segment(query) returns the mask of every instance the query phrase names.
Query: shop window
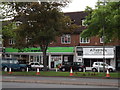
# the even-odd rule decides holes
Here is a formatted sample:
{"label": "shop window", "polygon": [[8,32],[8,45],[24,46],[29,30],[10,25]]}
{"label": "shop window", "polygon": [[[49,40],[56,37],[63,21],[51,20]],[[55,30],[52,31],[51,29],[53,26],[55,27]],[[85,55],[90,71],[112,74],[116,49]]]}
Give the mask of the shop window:
{"label": "shop window", "polygon": [[90,42],[89,38],[84,38],[80,37],[80,43],[90,43]]}
{"label": "shop window", "polygon": [[83,56],[83,51],[77,51],[78,56]]}
{"label": "shop window", "polygon": [[54,68],[60,65],[61,63],[62,65],[62,60],[61,56],[51,56],[51,68]]}
{"label": "shop window", "polygon": [[64,56],[64,62],[68,62],[68,56]]}
{"label": "shop window", "polygon": [[5,56],[6,58],[10,58],[11,57],[10,54],[6,54]]}
{"label": "shop window", "polygon": [[61,39],[61,43],[64,44],[70,44],[71,42],[71,36],[68,34],[64,35],[62,35]]}
{"label": "shop window", "polygon": [[11,45],[15,44],[15,40],[13,39],[9,39],[9,44]]}

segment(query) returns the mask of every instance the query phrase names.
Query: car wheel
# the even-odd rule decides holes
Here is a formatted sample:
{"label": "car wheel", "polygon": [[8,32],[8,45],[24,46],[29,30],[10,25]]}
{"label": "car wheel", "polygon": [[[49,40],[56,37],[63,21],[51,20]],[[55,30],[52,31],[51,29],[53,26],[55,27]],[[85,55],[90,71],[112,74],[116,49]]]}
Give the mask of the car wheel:
{"label": "car wheel", "polygon": [[97,69],[95,68],[92,69],[93,72],[97,72]]}
{"label": "car wheel", "polygon": [[82,68],[78,68],[78,71],[81,72],[84,70]]}
{"label": "car wheel", "polygon": [[65,70],[65,68],[62,68],[63,73]]}
{"label": "car wheel", "polygon": [[26,69],[25,68],[21,68],[21,70],[23,73]]}
{"label": "car wheel", "polygon": [[111,68],[110,67],[109,72],[113,72],[113,69]]}

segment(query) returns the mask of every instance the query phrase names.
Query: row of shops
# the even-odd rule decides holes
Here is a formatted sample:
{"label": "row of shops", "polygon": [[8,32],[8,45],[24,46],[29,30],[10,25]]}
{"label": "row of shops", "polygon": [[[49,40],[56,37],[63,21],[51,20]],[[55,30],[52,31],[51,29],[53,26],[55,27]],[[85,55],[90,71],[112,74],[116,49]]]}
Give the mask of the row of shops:
{"label": "row of shops", "polygon": [[[105,62],[112,66],[117,67],[119,62],[118,62],[120,59],[119,54],[118,56],[117,51],[119,52],[119,50],[116,50],[118,47],[116,49],[116,46],[105,46],[103,49],[103,46],[78,46],[74,47],[48,47],[47,52],[47,64],[50,69],[56,67],[56,65],[61,64],[64,62],[82,62],[86,65],[87,69],[91,69],[93,62],[102,61],[103,61],[103,58],[105,58]],[[41,51],[40,48],[27,48],[20,51],[17,49],[9,48],[5,48],[4,57],[7,58],[16,58],[22,61],[27,63],[34,62],[38,62],[42,64],[43,64],[43,56]]]}

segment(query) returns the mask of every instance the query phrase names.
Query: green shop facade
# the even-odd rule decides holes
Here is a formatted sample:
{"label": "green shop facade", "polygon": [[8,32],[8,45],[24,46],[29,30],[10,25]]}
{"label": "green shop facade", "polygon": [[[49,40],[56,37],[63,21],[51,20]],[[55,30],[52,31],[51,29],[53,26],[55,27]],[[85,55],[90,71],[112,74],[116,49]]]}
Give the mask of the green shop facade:
{"label": "green shop facade", "polygon": [[[57,67],[56,66],[56,65],[61,64],[64,62],[74,62],[75,58],[75,51],[74,49],[76,48],[72,47],[48,47],[47,52],[47,64],[50,69],[53,68]],[[43,55],[40,48],[26,48],[21,50],[12,48],[5,48],[4,55],[5,58],[16,58],[21,61],[25,63],[35,62],[39,62],[39,63],[43,64]]]}

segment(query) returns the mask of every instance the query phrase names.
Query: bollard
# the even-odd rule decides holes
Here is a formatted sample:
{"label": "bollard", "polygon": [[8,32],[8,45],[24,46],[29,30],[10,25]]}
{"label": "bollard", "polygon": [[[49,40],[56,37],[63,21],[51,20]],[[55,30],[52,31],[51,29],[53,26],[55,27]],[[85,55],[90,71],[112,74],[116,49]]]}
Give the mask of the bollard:
{"label": "bollard", "polygon": [[9,68],[5,67],[4,71],[7,72],[7,69]]}
{"label": "bollard", "polygon": [[37,68],[37,70],[36,75],[40,75],[39,68]]}
{"label": "bollard", "polygon": [[58,70],[58,68],[56,68],[56,73]]}
{"label": "bollard", "polygon": [[27,73],[29,71],[27,66]]}
{"label": "bollard", "polygon": [[11,68],[9,68],[9,70],[8,74],[12,74]]}
{"label": "bollard", "polygon": [[72,66],[70,69],[70,76],[73,76]]}

